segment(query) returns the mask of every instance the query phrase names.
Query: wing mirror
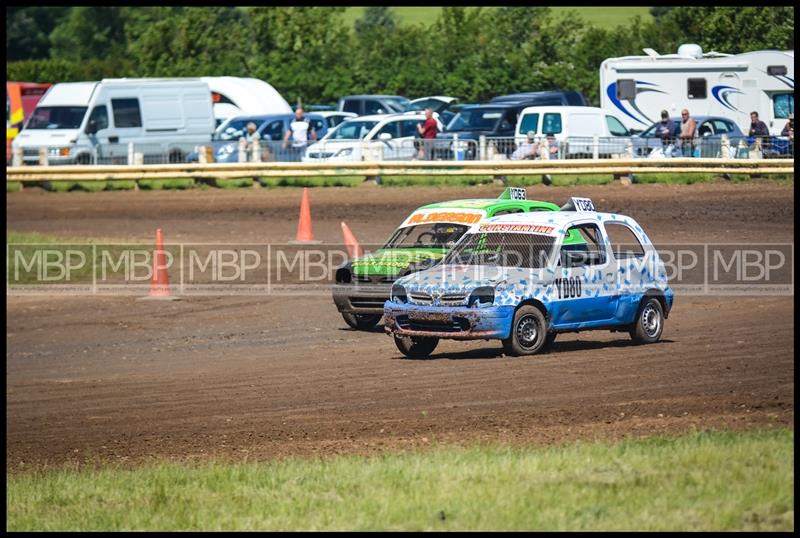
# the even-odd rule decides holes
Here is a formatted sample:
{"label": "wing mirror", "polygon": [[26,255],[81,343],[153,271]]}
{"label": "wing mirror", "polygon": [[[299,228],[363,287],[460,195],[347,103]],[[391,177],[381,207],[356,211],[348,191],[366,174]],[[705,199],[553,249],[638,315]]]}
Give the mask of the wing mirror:
{"label": "wing mirror", "polygon": [[90,120],[87,125],[86,129],[85,130],[86,133],[92,135],[96,134],[98,130],[98,126],[96,120]]}
{"label": "wing mirror", "polygon": [[389,133],[382,133],[378,135],[379,140],[386,142],[392,139],[392,135]]}

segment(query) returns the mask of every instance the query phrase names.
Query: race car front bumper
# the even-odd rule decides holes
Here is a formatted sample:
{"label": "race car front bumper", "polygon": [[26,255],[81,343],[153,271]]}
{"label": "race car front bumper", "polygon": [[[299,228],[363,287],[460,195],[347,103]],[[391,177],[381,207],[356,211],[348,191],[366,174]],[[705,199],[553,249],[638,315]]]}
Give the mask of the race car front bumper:
{"label": "race car front bumper", "polygon": [[352,283],[350,284],[337,284],[332,287],[332,296],[339,312],[364,315],[384,314],[384,304],[390,297],[391,293],[392,283]]}
{"label": "race car front bumper", "polygon": [[387,301],[383,311],[385,332],[399,336],[430,336],[442,338],[462,340],[483,339],[506,339],[510,333],[515,311],[514,306],[504,306],[473,308],[463,307],[425,306]]}

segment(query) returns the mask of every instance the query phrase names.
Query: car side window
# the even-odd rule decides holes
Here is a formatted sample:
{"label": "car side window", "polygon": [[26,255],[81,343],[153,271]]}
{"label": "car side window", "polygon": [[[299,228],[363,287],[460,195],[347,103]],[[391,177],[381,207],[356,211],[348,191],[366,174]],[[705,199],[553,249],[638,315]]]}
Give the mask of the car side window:
{"label": "car side window", "polygon": [[719,134],[726,133],[730,132],[731,130],[728,123],[722,120],[713,120],[713,124],[715,132],[715,134]]}
{"label": "car side window", "polygon": [[269,138],[270,140],[277,141],[282,140],[283,134],[283,129],[284,125],[282,120],[277,120],[268,124],[264,129],[262,134],[262,138]]}
{"label": "car side window", "polygon": [[418,134],[417,126],[420,122],[419,120],[405,120],[401,122],[401,137],[414,137]]}
{"label": "car side window", "polygon": [[701,124],[698,130],[698,136],[702,137],[705,136],[709,136],[715,134],[712,126],[712,122],[708,121]]}
{"label": "car side window", "polygon": [[645,254],[644,249],[633,231],[627,225],[620,223],[606,223],[605,228],[611,247],[612,252],[617,259],[633,257],[641,257]]}
{"label": "car side window", "polygon": [[93,121],[96,123],[97,131],[109,128],[108,113],[106,105],[99,105],[93,109],[89,119],[90,122]]}
{"label": "car side window", "polygon": [[386,133],[390,134],[394,138],[399,138],[399,130],[400,122],[396,121],[392,121],[386,123],[377,133],[378,138],[381,134]]}
{"label": "car side window", "polygon": [[606,120],[609,131],[612,136],[627,136],[630,134],[624,126],[617,118],[613,116],[607,115]]}
{"label": "car side window", "polygon": [[323,120],[321,119],[310,119],[309,122],[314,131],[315,131],[319,134],[320,131],[325,129],[325,125]]}
{"label": "car side window", "polygon": [[111,102],[114,118],[115,127],[122,128],[141,127],[142,125],[140,106],[138,98],[126,98],[122,99],[111,99]]}
{"label": "car side window", "polygon": [[382,114],[386,112],[383,105],[379,101],[373,100],[367,100],[365,103],[365,115],[374,114]]}
{"label": "car side window", "polygon": [[601,265],[606,263],[606,254],[605,249],[601,242],[602,238],[599,228],[596,224],[587,223],[573,226],[568,229],[566,236],[568,236],[574,231],[578,233],[582,239],[582,243],[575,243],[562,246],[560,254],[559,262],[563,267],[574,268],[595,265]]}
{"label": "car side window", "polygon": [[360,102],[356,100],[345,100],[343,107],[343,111],[347,112],[351,112],[360,115]]}
{"label": "car side window", "polygon": [[562,132],[562,119],[560,113],[546,113],[543,118],[543,122],[542,133],[546,135],[549,134],[558,134]]}

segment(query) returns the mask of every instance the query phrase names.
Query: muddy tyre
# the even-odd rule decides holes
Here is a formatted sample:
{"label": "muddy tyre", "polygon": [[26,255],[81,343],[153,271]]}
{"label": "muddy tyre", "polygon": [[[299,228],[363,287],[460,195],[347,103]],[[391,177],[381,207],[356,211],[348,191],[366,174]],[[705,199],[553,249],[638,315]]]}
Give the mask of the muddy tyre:
{"label": "muddy tyre", "polygon": [[382,316],[378,314],[374,315],[367,315],[347,313],[342,313],[342,316],[345,321],[351,328],[359,330],[370,330],[376,326],[380,320]]}
{"label": "muddy tyre", "polygon": [[654,297],[646,297],[639,307],[635,320],[629,331],[631,337],[634,342],[641,344],[647,344],[657,342],[660,338],[663,331],[664,323],[664,316],[663,309],[659,300]]}
{"label": "muddy tyre", "polygon": [[438,346],[439,337],[394,336],[394,341],[398,349],[407,357],[417,359],[427,358],[434,350]]}
{"label": "muddy tyre", "polygon": [[543,312],[537,307],[530,305],[524,305],[516,311],[512,325],[510,337],[502,341],[504,349],[506,355],[515,356],[533,355],[543,350],[546,346],[549,339],[546,318]]}

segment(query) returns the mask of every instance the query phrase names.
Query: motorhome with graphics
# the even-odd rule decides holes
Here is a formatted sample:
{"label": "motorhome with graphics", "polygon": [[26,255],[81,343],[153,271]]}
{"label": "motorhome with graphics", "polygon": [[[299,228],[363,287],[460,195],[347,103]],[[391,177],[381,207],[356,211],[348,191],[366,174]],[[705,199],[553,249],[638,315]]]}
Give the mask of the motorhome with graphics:
{"label": "motorhome with graphics", "polygon": [[794,51],[762,50],[733,55],[714,52],[704,53],[697,44],[684,44],[679,47],[677,54],[662,55],[651,49],[644,49],[646,56],[632,56],[605,59],[600,68],[600,83],[601,107],[616,114],[630,130],[641,131],[657,121],[661,110],[667,110],[671,116],[677,116],[682,108],[687,108],[692,115],[723,116],[735,121],[742,131],[748,133],[750,125],[750,112],[757,111],[773,135],[779,135],[794,107]]}

